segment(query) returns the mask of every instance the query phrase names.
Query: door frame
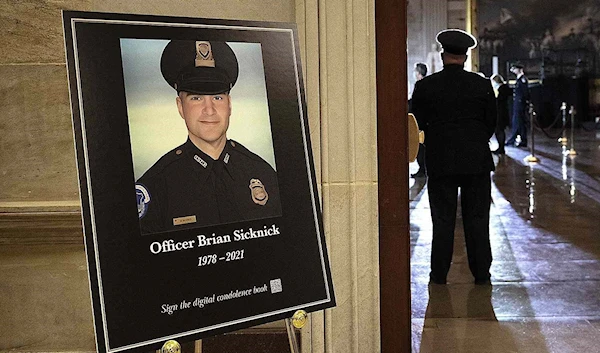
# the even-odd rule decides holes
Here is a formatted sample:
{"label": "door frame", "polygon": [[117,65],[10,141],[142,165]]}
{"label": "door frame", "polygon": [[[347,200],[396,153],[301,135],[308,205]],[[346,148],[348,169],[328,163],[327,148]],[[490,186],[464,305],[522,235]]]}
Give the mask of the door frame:
{"label": "door frame", "polygon": [[407,0],[375,0],[376,70],[377,102],[377,133],[379,232],[380,311],[381,353],[410,353],[412,348],[411,339],[410,271],[410,239],[408,173],[407,67]]}

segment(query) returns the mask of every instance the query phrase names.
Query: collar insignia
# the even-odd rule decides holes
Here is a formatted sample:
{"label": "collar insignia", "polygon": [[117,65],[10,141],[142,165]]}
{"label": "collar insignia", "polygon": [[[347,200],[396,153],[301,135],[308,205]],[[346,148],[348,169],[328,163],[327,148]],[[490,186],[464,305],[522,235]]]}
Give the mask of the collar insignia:
{"label": "collar insignia", "polygon": [[199,163],[202,167],[206,168],[207,166],[207,162],[200,157],[201,156],[195,155],[194,156],[194,160]]}

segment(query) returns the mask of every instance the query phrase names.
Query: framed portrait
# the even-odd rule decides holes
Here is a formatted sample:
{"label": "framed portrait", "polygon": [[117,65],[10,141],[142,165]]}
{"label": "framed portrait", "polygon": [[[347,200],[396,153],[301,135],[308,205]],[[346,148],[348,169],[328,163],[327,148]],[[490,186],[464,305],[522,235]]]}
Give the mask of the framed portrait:
{"label": "framed portrait", "polygon": [[64,11],[63,18],[84,231],[98,351],[109,352],[158,349],[170,338],[183,342],[289,317],[297,310],[316,311],[336,305],[326,249],[307,120],[296,30],[294,24]]}

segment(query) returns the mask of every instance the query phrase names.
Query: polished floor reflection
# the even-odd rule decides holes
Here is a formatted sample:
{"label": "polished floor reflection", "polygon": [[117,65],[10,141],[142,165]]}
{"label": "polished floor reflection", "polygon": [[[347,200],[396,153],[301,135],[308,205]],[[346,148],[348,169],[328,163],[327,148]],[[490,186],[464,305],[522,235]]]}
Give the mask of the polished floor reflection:
{"label": "polished floor reflection", "polygon": [[[494,156],[498,169],[492,174],[491,237],[493,255],[492,286],[475,286],[467,264],[460,211],[457,223],[454,258],[447,285],[428,285],[429,261],[431,241],[431,221],[425,179],[411,179],[410,191],[411,205],[412,322],[413,352],[429,353],[474,352],[526,352],[530,353],[561,352],[598,352],[600,345],[600,130],[579,128],[574,131],[574,138],[565,146],[548,136],[536,136],[534,155],[541,161],[534,164],[523,161],[532,151],[509,147],[506,155]],[[412,174],[418,169],[414,163],[409,167]],[[573,149],[577,154],[568,154]]]}

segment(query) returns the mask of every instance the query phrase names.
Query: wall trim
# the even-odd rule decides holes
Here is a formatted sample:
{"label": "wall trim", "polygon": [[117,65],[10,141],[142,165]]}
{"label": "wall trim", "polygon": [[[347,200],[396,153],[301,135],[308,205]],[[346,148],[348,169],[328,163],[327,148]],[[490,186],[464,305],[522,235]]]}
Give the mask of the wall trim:
{"label": "wall trim", "polygon": [[0,202],[0,245],[18,244],[22,245],[51,244],[83,244],[83,237],[82,220],[79,203],[65,202],[54,203],[50,202],[31,202],[27,203],[19,202]]}

